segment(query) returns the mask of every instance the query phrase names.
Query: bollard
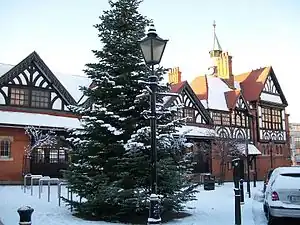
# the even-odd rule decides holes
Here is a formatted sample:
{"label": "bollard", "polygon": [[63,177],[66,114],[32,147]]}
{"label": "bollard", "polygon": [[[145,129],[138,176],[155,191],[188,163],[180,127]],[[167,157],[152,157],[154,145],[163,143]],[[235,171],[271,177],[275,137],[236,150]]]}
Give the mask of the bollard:
{"label": "bollard", "polygon": [[244,180],[242,179],[240,179],[240,193],[241,197],[240,200],[240,204],[243,205],[244,203],[244,185],[243,184]]}
{"label": "bollard", "polygon": [[241,197],[240,193],[240,189],[236,188],[234,189],[235,197],[235,225],[241,225],[241,213],[240,198]]}
{"label": "bollard", "polygon": [[254,172],[253,177],[254,177],[253,182],[253,187],[256,187],[257,176],[256,172]]}
{"label": "bollard", "polygon": [[20,207],[17,211],[19,214],[20,218],[19,225],[30,225],[32,224],[31,217],[34,210],[34,209],[29,206],[23,206],[25,207]]}

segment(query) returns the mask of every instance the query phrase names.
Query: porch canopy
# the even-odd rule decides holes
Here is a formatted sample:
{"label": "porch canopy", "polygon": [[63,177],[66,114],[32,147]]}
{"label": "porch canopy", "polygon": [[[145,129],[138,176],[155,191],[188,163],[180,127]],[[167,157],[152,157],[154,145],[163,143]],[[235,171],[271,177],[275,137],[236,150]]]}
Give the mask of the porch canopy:
{"label": "porch canopy", "polygon": [[[248,146],[248,155],[250,156],[254,156],[261,155],[261,153],[257,148],[255,145],[249,143]],[[246,144],[244,143],[240,143],[238,144],[237,145],[237,149],[244,155],[246,155]]]}

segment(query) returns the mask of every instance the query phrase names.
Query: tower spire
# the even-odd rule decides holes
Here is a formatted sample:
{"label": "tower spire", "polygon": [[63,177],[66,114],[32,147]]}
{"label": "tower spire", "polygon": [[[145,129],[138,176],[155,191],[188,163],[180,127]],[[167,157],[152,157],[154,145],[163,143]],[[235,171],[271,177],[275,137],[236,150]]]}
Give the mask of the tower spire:
{"label": "tower spire", "polygon": [[216,57],[220,56],[221,52],[222,54],[222,49],[216,34],[216,23],[214,19],[213,24],[213,47],[211,51],[210,52],[210,56],[212,57]]}

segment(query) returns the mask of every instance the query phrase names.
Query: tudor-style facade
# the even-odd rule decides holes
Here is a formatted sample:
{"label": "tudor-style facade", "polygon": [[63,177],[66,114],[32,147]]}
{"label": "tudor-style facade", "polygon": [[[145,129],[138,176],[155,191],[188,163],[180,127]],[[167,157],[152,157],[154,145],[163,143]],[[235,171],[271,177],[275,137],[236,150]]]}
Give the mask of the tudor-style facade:
{"label": "tudor-style facade", "polygon": [[228,111],[220,111],[216,109],[209,109],[212,117],[215,127],[217,134],[223,138],[243,140],[247,139],[251,140],[250,124],[249,113],[249,108],[245,100],[241,94],[237,94],[239,95],[233,99],[235,103],[230,107]]}
{"label": "tudor-style facade", "polygon": [[[35,51],[18,64],[14,66],[0,63],[0,144],[0,163],[0,182],[7,182],[20,181],[23,174],[28,173],[47,175],[54,177],[60,176],[60,169],[65,169],[68,161],[68,153],[69,149],[64,139],[65,130],[68,128],[79,128],[80,124],[79,119],[68,110],[68,105],[76,105],[82,95],[79,89],[79,85],[88,85],[90,81],[85,77],[57,74],[55,76]],[[44,133],[50,130],[56,131],[57,139],[53,145],[37,145],[28,156],[25,150],[29,147],[35,145],[38,140],[31,137],[34,135],[29,133],[25,134],[25,128],[31,127],[36,131]],[[72,84],[68,87],[62,84],[62,82]]]}
{"label": "tudor-style facade", "polygon": [[[227,52],[223,52],[218,41],[215,32],[215,45],[210,53],[213,63],[209,69],[208,73],[202,76],[197,76],[190,84],[190,86],[213,121],[213,125],[217,134],[217,138],[236,142],[239,147],[241,147],[241,152],[245,155],[246,146],[248,146],[248,152],[251,157],[251,176],[256,168],[258,178],[262,179],[270,168],[279,166],[290,165],[290,155],[288,133],[288,116],[286,112],[287,102],[272,67],[266,67],[262,68],[238,75],[233,75],[232,70],[232,58]],[[173,77],[168,81],[173,81],[174,85],[181,82],[181,73],[178,68],[172,70]],[[217,169],[219,162],[216,157],[212,164],[212,172],[217,176],[221,173]],[[232,172],[229,164],[226,179],[228,180],[232,179]],[[195,122],[194,126],[199,126]],[[176,71],[178,76],[175,77]]]}
{"label": "tudor-style facade", "polygon": [[[211,172],[212,170],[211,152],[212,144],[211,136],[215,134],[215,130],[213,128],[213,122],[208,111],[204,107],[191,88],[187,81],[183,81],[182,83],[179,79],[179,82],[175,84],[171,85],[171,93],[178,93],[178,96],[166,97],[164,105],[166,107],[176,106],[180,106],[177,113],[177,119],[184,119],[185,123],[182,128],[178,128],[178,134],[185,134],[189,142],[193,143],[193,146],[186,150],[193,152],[194,156],[194,173],[204,173]],[[180,72],[177,68],[173,68],[169,73],[169,79],[171,82],[173,78],[177,78],[178,74],[180,77]]]}

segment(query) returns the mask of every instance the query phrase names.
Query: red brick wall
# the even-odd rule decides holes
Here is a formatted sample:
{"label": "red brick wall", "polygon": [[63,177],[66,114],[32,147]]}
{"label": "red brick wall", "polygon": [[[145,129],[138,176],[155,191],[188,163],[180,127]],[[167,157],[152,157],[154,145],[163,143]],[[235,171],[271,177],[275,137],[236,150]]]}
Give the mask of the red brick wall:
{"label": "red brick wall", "polygon": [[[270,165],[271,160],[270,155],[265,155],[267,156],[261,155],[263,156],[258,156],[256,161],[257,163],[257,179],[259,180],[263,180],[265,175],[271,167],[271,163]],[[275,155],[276,151],[274,149],[272,159],[273,157],[273,166],[274,168],[282,166],[289,166],[291,165],[291,161],[289,157],[289,145],[285,144],[286,145],[282,145],[283,155]],[[220,160],[217,156],[213,154],[212,163],[212,172],[216,177],[220,177],[221,168],[220,165]],[[225,174],[225,180],[228,181],[232,181],[233,172],[230,166],[226,165]],[[257,146],[262,153],[263,151],[262,147],[259,143],[258,146]],[[250,171],[250,177],[252,181],[253,179],[253,171]],[[247,172],[246,168],[245,171],[245,175],[246,177]],[[214,146],[213,144],[213,152],[215,151]],[[253,164],[254,166],[254,161]],[[246,162],[245,165],[246,167]]]}
{"label": "red brick wall", "polygon": [[7,160],[8,159],[0,159],[0,181],[20,181],[22,178],[22,170],[24,153],[24,149],[27,145],[29,141],[29,137],[25,134],[25,130],[20,128],[0,128],[0,136],[8,136],[13,138],[11,144],[11,159]]}

